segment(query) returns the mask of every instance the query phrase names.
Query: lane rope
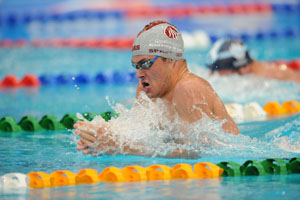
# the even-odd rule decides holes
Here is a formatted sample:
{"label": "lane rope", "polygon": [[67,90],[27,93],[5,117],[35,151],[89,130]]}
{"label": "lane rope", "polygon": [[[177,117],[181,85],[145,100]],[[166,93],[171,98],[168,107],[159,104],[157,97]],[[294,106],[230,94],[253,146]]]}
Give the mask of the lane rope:
{"label": "lane rope", "polygon": [[8,173],[0,177],[0,187],[4,189],[27,187],[39,189],[41,188],[58,187],[85,184],[93,184],[101,182],[120,182],[143,181],[164,180],[187,179],[202,179],[219,178],[229,176],[256,176],[273,175],[300,174],[300,157],[295,157],[286,161],[282,159],[276,158],[275,159],[269,158],[262,161],[252,160],[247,160],[241,165],[231,161],[226,162],[226,161],[215,164],[208,162],[200,162],[193,165],[186,163],[180,163],[173,166],[172,168],[166,165],[157,164],[146,167],[135,165],[126,166],[121,169],[113,166],[105,168],[105,169],[99,172],[95,169],[88,168],[80,170],[76,175],[73,171],[63,170],[58,170],[49,174],[42,171],[35,171],[27,174],[17,173]]}

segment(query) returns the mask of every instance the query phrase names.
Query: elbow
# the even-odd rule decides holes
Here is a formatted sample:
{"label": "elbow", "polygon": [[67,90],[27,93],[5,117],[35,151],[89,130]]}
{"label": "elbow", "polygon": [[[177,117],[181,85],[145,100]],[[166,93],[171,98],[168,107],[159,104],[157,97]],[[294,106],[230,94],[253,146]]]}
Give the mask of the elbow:
{"label": "elbow", "polygon": [[238,128],[234,121],[233,121],[229,123],[228,122],[223,124],[222,129],[223,127],[224,132],[227,133],[235,135],[239,135],[240,133]]}

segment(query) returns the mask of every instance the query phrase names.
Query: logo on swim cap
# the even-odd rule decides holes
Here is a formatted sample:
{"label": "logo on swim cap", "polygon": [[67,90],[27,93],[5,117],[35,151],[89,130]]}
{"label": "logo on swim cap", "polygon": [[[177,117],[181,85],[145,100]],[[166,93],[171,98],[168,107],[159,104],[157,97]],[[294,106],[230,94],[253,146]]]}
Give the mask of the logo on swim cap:
{"label": "logo on swim cap", "polygon": [[178,34],[179,34],[177,30],[172,26],[167,26],[164,31],[165,35],[170,38],[173,39],[177,39]]}

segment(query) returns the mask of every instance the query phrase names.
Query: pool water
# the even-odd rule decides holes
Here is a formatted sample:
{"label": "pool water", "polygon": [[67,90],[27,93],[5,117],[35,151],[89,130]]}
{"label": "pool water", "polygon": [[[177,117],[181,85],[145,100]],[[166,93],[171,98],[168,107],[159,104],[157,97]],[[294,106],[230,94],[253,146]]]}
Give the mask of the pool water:
{"label": "pool water", "polygon": [[[226,138],[227,141],[231,141],[233,148],[225,149],[215,155],[211,154],[195,160],[158,158],[122,155],[93,157],[85,156],[76,151],[76,138],[70,130],[60,131],[1,133],[1,145],[0,149],[1,161],[0,169],[1,175],[12,172],[28,173],[32,171],[43,171],[47,173],[62,169],[71,171],[75,173],[84,168],[92,168],[100,171],[107,167],[114,166],[121,168],[130,165],[139,165],[145,167],[155,164],[162,164],[173,166],[178,163],[185,163],[194,164],[198,162],[208,162],[217,163],[223,161],[234,161],[242,165],[248,159],[262,160],[271,157],[290,158],[300,155],[299,143],[300,115],[295,115],[288,117],[264,121],[255,121],[237,123],[242,135],[242,142]],[[6,199],[27,198],[65,199],[69,198],[76,199],[114,199],[118,198],[133,199],[153,199],[157,198],[170,199],[178,199],[185,198],[196,199],[200,197],[215,199],[231,198],[236,199],[257,199],[257,197],[275,199],[290,199],[299,195],[300,175],[292,175],[263,176],[255,177],[228,177],[220,179],[160,181],[149,182],[117,183],[101,183],[94,185],[86,185],[36,190],[30,189],[15,191],[4,191],[1,196]],[[1,110],[2,116],[13,116],[17,121],[26,115],[32,115],[39,119],[46,114],[52,114],[60,118],[66,113],[87,112],[99,113],[112,109],[109,103],[105,97],[108,96],[110,101],[123,103],[135,97],[135,83],[113,84],[104,84],[90,83],[85,85],[79,85],[79,89],[72,84],[66,85],[54,85],[44,86],[37,89],[27,88],[9,89],[1,90]],[[197,61],[198,51],[189,51],[191,70],[207,78],[225,102],[237,102],[242,104],[255,101],[262,105],[269,101],[300,100],[300,88],[298,84],[250,77],[243,78],[237,77],[209,77],[206,70]],[[53,52],[55,56],[49,58],[46,53],[39,55],[34,54],[38,49],[24,48],[26,49],[7,49],[6,54],[10,51],[15,68],[10,68],[10,73],[22,75],[32,71],[30,64],[34,64],[37,59],[41,60],[41,65],[36,67],[40,74],[63,73],[78,74],[83,69],[74,62],[74,67],[67,69],[54,64],[54,68],[46,68],[46,60],[56,63],[55,49],[41,49],[44,51]],[[99,61],[95,60],[95,65],[86,64],[89,68],[88,73],[92,77],[94,73],[101,71],[120,70],[131,70],[129,65],[130,53],[126,51],[106,52],[92,50],[57,49],[67,60],[76,52],[92,58],[97,52]],[[118,54],[120,66],[113,68],[102,68],[98,62],[103,59],[101,66],[113,66],[108,57],[112,58]],[[230,84],[230,80],[240,82],[240,88],[233,90],[234,86]],[[25,54],[32,54],[32,58],[24,62]],[[275,147],[263,146],[269,143]],[[3,69],[3,75],[9,70]],[[0,59],[4,62],[9,62],[5,59]]]}
{"label": "pool water", "polygon": [[[20,80],[25,74],[33,73],[39,76],[44,75],[55,76],[63,74],[72,77],[81,74],[87,75],[91,82],[87,84],[76,84],[71,81],[67,84],[51,84],[37,88],[28,88],[0,89],[0,118],[12,115],[18,122],[23,116],[30,115],[39,119],[46,114],[56,115],[59,119],[67,113],[87,112],[98,113],[118,108],[121,114],[119,119],[125,126],[119,128],[125,134],[136,134],[137,139],[154,138],[156,133],[148,131],[133,132],[141,129],[147,122],[138,120],[139,113],[130,119],[130,108],[135,95],[136,82],[111,82],[104,84],[99,84],[94,81],[96,73],[110,74],[117,71],[123,74],[133,71],[130,60],[132,53],[128,50],[109,50],[44,47],[33,47],[25,46],[21,48],[0,48],[0,79],[9,74],[15,74]],[[114,166],[120,168],[130,165],[138,165],[145,167],[155,164],[163,164],[171,167],[178,163],[194,164],[200,162],[218,163],[222,161],[232,161],[242,164],[248,160],[263,160],[267,158],[277,158],[288,159],[300,156],[300,113],[271,120],[261,120],[239,121],[237,125],[241,133],[237,138],[222,133],[218,128],[218,124],[211,125],[211,121],[204,119],[198,128],[201,130],[212,126],[214,131],[209,138],[226,145],[216,146],[208,146],[199,159],[177,159],[124,155],[103,155],[98,157],[84,156],[76,150],[77,137],[69,130],[33,132],[0,133],[0,176],[13,172],[28,173],[34,171],[42,171],[48,173],[58,170],[69,170],[75,173],[84,168],[93,168],[100,172],[107,167]],[[39,189],[0,190],[0,199],[140,199],[294,199],[299,198],[300,174],[280,175],[233,177],[225,177],[218,179],[198,179],[142,182],[108,183]],[[187,49],[185,54],[190,70],[208,80],[225,103],[239,103],[244,105],[250,102],[256,102],[262,106],[271,101],[283,102],[289,100],[300,101],[300,84],[260,78],[250,76],[240,77],[236,76],[222,77],[216,75],[211,76],[204,66],[209,46],[205,48]],[[172,23],[176,24],[180,30],[192,32],[200,28],[213,35],[235,34],[251,30],[253,32],[257,31],[284,30],[291,27],[299,29],[299,13],[291,15],[277,13],[277,15],[268,15],[263,17],[237,18],[233,21],[230,17],[208,18],[171,19]],[[248,39],[246,42],[250,49],[251,55],[259,60],[290,60],[300,57],[300,36],[280,37],[261,39]],[[2,26],[1,38],[17,38],[24,37],[28,39],[42,36],[46,38],[55,35],[68,38],[73,31],[64,30],[63,35],[60,29],[44,35],[45,30],[35,29],[37,24],[31,24],[28,30],[22,26],[15,27],[18,31]],[[102,35],[134,35],[150,19],[139,19],[136,23],[120,20],[102,32],[98,28]],[[160,113],[156,108],[146,113],[150,122]],[[148,140],[149,147],[160,149],[159,142]],[[217,25],[222,32],[214,31]],[[245,26],[245,20],[249,20],[249,26]],[[80,38],[82,32],[76,32]],[[131,25],[124,30],[125,25]],[[192,143],[196,146],[202,144]]]}

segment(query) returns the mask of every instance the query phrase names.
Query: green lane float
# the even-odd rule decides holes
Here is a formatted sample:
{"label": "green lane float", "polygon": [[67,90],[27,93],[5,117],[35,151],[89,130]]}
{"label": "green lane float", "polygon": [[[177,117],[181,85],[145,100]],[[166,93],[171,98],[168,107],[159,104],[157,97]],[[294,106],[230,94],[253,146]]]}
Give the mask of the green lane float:
{"label": "green lane float", "polygon": [[[25,116],[21,119],[19,123],[17,123],[15,119],[11,117],[7,116],[0,119],[0,132],[14,132],[27,131],[31,132],[56,130],[73,129],[73,125],[79,120],[76,115],[77,114],[65,114],[62,118],[61,120],[58,120],[56,116],[52,115],[45,115],[39,120],[36,118],[32,116]],[[109,121],[112,117],[117,118],[118,114],[114,112],[110,111],[108,111],[100,114],[100,115],[105,121]],[[83,113],[84,118],[90,121],[97,115],[96,113],[92,113],[86,112],[87,113]]]}
{"label": "green lane float", "polygon": [[249,160],[245,162],[240,168],[241,171],[243,176],[253,176],[266,175],[266,173],[263,166],[259,161],[253,160]]}
{"label": "green lane float", "polygon": [[[93,118],[98,114],[94,113],[87,112],[82,114],[84,118],[90,121],[94,119]],[[102,114],[101,115],[102,117]]]}
{"label": "green lane float", "polygon": [[292,158],[289,162],[288,164],[287,162],[288,173],[296,173],[300,174],[300,157],[296,158]]}
{"label": "green lane float", "polygon": [[224,170],[223,175],[224,176],[241,176],[240,165],[234,162],[230,161],[226,162],[221,162],[216,165],[218,166]]}
{"label": "green lane float", "polygon": [[120,115],[119,114],[114,112],[108,111],[107,112],[101,113],[101,117],[106,121],[109,121],[112,117],[116,118]]}
{"label": "green lane float", "polygon": [[3,117],[0,121],[0,131],[7,132],[18,132],[22,130],[22,129],[17,123],[15,119],[11,117]]}
{"label": "green lane float", "polygon": [[68,114],[64,115],[60,122],[67,128],[70,129],[72,129],[74,124],[79,120],[76,115],[77,114]]}
{"label": "green lane float", "polygon": [[43,128],[47,130],[61,130],[65,129],[65,126],[61,123],[60,123],[56,117],[57,116],[50,115],[47,115],[43,116],[39,123],[41,126]]}
{"label": "green lane float", "polygon": [[23,117],[19,123],[18,123],[24,131],[28,131],[33,132],[42,131],[43,129],[40,125],[38,121],[35,117],[30,116],[26,116],[24,117]]}
{"label": "green lane float", "polygon": [[267,174],[287,174],[287,163],[284,161],[280,159],[267,159],[261,162],[262,166],[263,164],[264,169]]}

